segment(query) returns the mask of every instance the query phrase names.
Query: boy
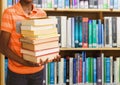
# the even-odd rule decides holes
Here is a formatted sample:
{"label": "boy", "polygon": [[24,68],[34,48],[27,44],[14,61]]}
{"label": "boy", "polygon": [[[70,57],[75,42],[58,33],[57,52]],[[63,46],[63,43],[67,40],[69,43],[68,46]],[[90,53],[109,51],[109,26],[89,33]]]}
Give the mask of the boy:
{"label": "boy", "polygon": [[[43,18],[47,16],[45,12],[43,10],[35,8],[32,2],[34,1],[32,0],[20,0],[18,3],[11,7],[6,9],[3,14],[2,19],[1,25],[0,44],[0,52],[4,54],[4,55],[8,57],[9,61],[8,62],[8,69],[7,80],[6,85],[42,85],[43,81],[42,81],[43,79],[42,78],[44,65],[42,65],[48,62],[47,60],[44,62],[40,61],[42,62],[39,64],[34,63],[26,61],[22,58],[22,56],[20,52],[21,46],[21,42],[18,40],[21,38],[20,29],[20,24],[21,20],[33,18]],[[60,59],[60,56],[58,56],[53,60],[57,60],[56,61]]]}

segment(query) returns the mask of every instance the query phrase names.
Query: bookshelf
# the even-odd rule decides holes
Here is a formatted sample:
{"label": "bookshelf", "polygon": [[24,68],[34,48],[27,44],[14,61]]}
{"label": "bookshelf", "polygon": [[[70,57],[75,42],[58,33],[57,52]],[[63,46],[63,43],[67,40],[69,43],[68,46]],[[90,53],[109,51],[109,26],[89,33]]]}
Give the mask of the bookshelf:
{"label": "bookshelf", "polygon": [[[0,85],[5,85],[5,83],[4,80],[5,82],[4,77],[4,58],[5,60],[4,54],[3,56],[0,52]],[[3,11],[7,6],[5,3],[6,3],[6,0],[0,0],[0,25],[1,23],[1,19]]]}
{"label": "bookshelf", "polygon": [[[120,10],[116,9],[71,9],[73,8],[69,9],[65,8],[66,9],[56,8],[58,9],[54,8],[43,8],[43,10],[45,10],[47,12],[48,16],[62,16],[62,15],[70,17],[73,16],[79,16],[79,15],[84,17],[88,17],[94,19],[99,19],[103,20],[103,17],[106,16],[120,16]],[[66,55],[70,53],[70,51],[72,55],[73,54],[76,52],[81,51],[87,51],[87,55],[91,55],[98,52],[102,52],[106,54],[104,55],[110,56],[108,55],[120,56],[120,48],[60,48],[60,51],[61,55]],[[4,85],[4,55],[0,54],[0,85]],[[6,7],[5,2],[1,0],[0,1],[0,9],[2,9],[2,11],[0,11],[0,16],[2,13],[3,11]],[[1,15],[0,17],[1,20]]]}

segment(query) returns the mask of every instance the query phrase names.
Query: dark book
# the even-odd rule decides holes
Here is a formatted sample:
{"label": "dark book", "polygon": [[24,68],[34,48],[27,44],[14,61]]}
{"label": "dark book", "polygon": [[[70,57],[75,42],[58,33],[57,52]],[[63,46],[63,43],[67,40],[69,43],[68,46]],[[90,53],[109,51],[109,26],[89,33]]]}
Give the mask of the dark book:
{"label": "dark book", "polygon": [[117,17],[112,17],[112,45],[113,47],[117,47]]}
{"label": "dark book", "polygon": [[97,85],[102,85],[102,57],[97,57]]}

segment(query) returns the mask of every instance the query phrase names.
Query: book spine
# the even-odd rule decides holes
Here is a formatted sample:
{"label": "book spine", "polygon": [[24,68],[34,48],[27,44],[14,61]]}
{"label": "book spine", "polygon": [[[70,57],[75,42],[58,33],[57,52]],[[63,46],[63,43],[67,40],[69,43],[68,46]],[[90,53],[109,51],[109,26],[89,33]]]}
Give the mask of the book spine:
{"label": "book spine", "polygon": [[[69,69],[70,65],[69,67],[70,63],[69,65],[70,59],[70,57],[68,55],[66,58],[66,84],[69,84],[70,80],[69,77],[70,79],[70,77],[69,73],[70,75],[69,71],[70,73]],[[74,68],[73,67],[73,69],[74,69]],[[74,77],[73,76],[73,78],[74,78]]]}
{"label": "book spine", "polygon": [[73,84],[76,84],[77,82],[77,76],[76,78],[77,74],[76,68],[77,66],[76,67],[77,59],[75,58],[73,58]]}
{"label": "book spine", "polygon": [[69,0],[65,0],[65,8],[70,8],[70,1]]}
{"label": "book spine", "polygon": [[110,58],[106,58],[106,83],[109,84],[110,84]]}
{"label": "book spine", "polygon": [[55,70],[54,65],[55,67],[54,62],[50,62],[50,84],[54,84],[55,83],[54,78],[55,78],[54,73],[55,73],[54,70],[54,68]]}
{"label": "book spine", "polygon": [[112,45],[113,47],[117,47],[117,18],[116,17],[112,17]]}
{"label": "book spine", "polygon": [[78,17],[75,17],[75,32],[74,30],[75,34],[74,32],[75,36],[74,34],[75,39],[74,37],[75,41],[74,39],[75,43],[75,46],[76,48],[79,47],[79,40],[78,42],[79,38],[79,32],[78,21]]}
{"label": "book spine", "polygon": [[120,47],[120,28],[119,30],[120,24],[120,17],[117,17],[117,47]]}
{"label": "book spine", "polygon": [[88,37],[89,41],[88,39],[89,43],[90,44],[88,44],[90,49],[91,48],[92,48],[93,41],[92,43],[93,39],[92,41],[93,36],[92,31],[93,31],[92,26],[92,20],[89,20],[88,24],[89,26],[89,33],[88,31],[89,35],[88,33],[89,39]]}
{"label": "book spine", "polygon": [[102,85],[102,61],[101,57],[97,57],[97,85]]}
{"label": "book spine", "polygon": [[75,40],[74,42],[75,38],[74,40],[75,36],[74,38],[75,33],[74,35],[75,31],[75,20],[72,16],[71,25],[72,25],[71,28],[71,47],[75,48],[73,47],[75,47],[75,42],[74,44]]}
{"label": "book spine", "polygon": [[58,8],[58,0],[54,0],[54,6],[52,7],[57,8]]}
{"label": "book spine", "polygon": [[[97,63],[96,58],[93,58],[93,64],[94,62],[93,69],[93,83],[96,84],[97,82]],[[91,70],[92,70],[92,69],[91,68]],[[91,76],[92,76],[92,75],[91,74]]]}
{"label": "book spine", "polygon": [[82,47],[82,17],[79,17],[79,37],[78,35],[79,39],[79,47]]}
{"label": "book spine", "polygon": [[93,48],[96,48],[97,43],[95,42],[97,42],[96,39],[96,20],[93,20],[93,24],[92,22],[93,26]]}
{"label": "book spine", "polygon": [[66,31],[67,39],[66,37],[67,41],[66,39],[67,43],[67,47],[70,47],[71,49],[71,36],[70,36],[72,32],[71,31],[71,18],[68,18],[67,21],[67,33]]}
{"label": "book spine", "polygon": [[70,58],[69,61],[69,85],[73,85],[73,58]]}
{"label": "book spine", "polygon": [[85,84],[86,82],[86,52],[84,51],[82,51],[82,60],[83,58],[82,65],[82,83]]}
{"label": "book spine", "polygon": [[67,69],[66,62],[66,58],[64,58],[64,72],[63,70],[64,74],[63,77],[64,75],[64,85],[66,82],[66,67]]}

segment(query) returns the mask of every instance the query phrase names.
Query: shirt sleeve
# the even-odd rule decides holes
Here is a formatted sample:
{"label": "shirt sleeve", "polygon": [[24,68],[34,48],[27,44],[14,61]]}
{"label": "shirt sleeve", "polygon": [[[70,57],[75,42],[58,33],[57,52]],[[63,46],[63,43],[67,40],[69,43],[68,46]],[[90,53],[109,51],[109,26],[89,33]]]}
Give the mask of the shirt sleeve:
{"label": "shirt sleeve", "polygon": [[12,15],[9,9],[6,9],[3,13],[1,21],[1,25],[0,30],[7,31],[5,32],[10,32],[11,33],[13,29],[13,20]]}

